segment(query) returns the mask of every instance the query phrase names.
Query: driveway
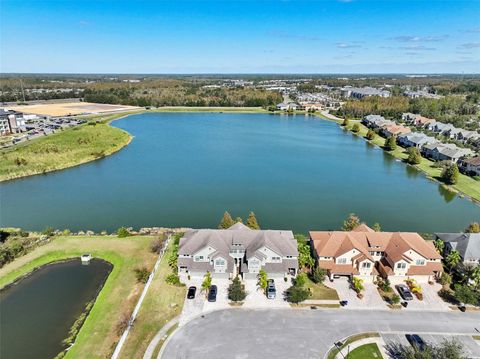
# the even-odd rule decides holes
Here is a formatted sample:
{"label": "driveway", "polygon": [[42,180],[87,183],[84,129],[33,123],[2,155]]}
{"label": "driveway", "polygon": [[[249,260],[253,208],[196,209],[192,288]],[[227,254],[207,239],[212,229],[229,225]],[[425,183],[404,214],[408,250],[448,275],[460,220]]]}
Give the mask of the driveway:
{"label": "driveway", "polygon": [[228,303],[228,288],[230,281],[226,279],[213,279],[211,284],[217,285],[218,290],[216,302],[208,302],[206,298],[206,293],[201,290],[203,279],[198,279],[185,280],[186,287],[195,286],[198,288],[194,299],[186,299],[180,316],[179,325],[181,326],[193,319],[206,313],[217,310],[226,309],[230,307]]}
{"label": "driveway", "polygon": [[283,279],[275,281],[276,293],[276,299],[268,299],[265,294],[263,290],[258,289],[256,280],[244,280],[245,288],[248,293],[243,307],[252,309],[273,308],[288,308],[290,307],[289,303],[285,300],[284,295],[285,290],[292,284],[289,282],[285,282]]}
{"label": "driveway", "polygon": [[366,332],[415,333],[422,334],[427,333],[467,335],[477,334],[475,327],[480,330],[480,313],[440,312],[430,312],[343,310],[317,310],[297,309],[257,310],[238,309],[212,312],[196,319],[179,328],[170,338],[164,347],[162,355],[163,359],[202,358],[214,359],[219,358],[249,359],[254,358],[323,358],[334,342],[354,334]]}
{"label": "driveway", "polygon": [[[404,310],[419,310],[426,311],[424,310],[437,311],[450,311],[449,304],[445,302],[439,297],[438,292],[442,287],[440,284],[436,283],[432,285],[428,284],[422,284],[421,287],[422,287],[423,299],[422,301],[418,300],[414,294],[414,300],[407,302],[409,303],[407,308],[404,308]],[[394,290],[398,295],[398,291],[394,287]]]}
{"label": "driveway", "polygon": [[388,309],[387,304],[381,297],[375,285],[371,283],[364,283],[365,290],[363,292],[364,295],[362,299],[358,299],[356,292],[350,289],[350,284],[347,278],[341,278],[335,279],[333,282],[325,281],[325,285],[336,290],[338,294],[340,300],[348,300],[348,305],[344,308],[349,309]]}

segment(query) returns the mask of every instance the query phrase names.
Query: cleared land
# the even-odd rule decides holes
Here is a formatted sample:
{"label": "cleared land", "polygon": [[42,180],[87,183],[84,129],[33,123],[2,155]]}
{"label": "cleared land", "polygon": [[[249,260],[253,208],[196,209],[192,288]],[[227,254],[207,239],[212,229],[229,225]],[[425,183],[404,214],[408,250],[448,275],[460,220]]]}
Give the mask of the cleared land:
{"label": "cleared land", "polygon": [[312,282],[308,277],[306,281],[306,286],[309,290],[311,294],[311,296],[307,299],[310,300],[339,300],[338,294],[336,290],[328,287],[323,284],[316,284]]}
{"label": "cleared land", "polygon": [[[445,188],[455,192],[460,192],[470,197],[475,201],[480,202],[480,182],[466,175],[460,174],[457,184],[451,185],[442,184]],[[427,177],[441,182],[440,178],[442,170],[441,168],[434,167],[434,162],[422,157],[420,164],[413,166],[427,175]],[[408,155],[405,148],[399,146],[393,151],[389,151],[388,153],[395,157],[403,161],[407,159]],[[358,122],[349,121],[348,130],[350,131],[355,123],[360,124],[360,131],[355,135],[363,137],[367,134],[369,128]],[[374,139],[368,142],[383,148],[386,139],[378,135],[376,135]]]}
{"label": "cleared land", "polygon": [[[162,259],[159,267],[138,315],[134,325],[120,354],[120,358],[141,358],[150,342],[158,331],[168,322],[176,316],[179,315],[182,310],[186,294],[186,287],[168,285],[165,281],[166,276],[172,272],[168,264],[168,258],[173,248],[171,244]],[[159,345],[163,344],[162,340]]]}
{"label": "cleared land", "polygon": [[83,102],[68,102],[64,103],[52,103],[15,106],[9,107],[9,109],[29,114],[35,114],[43,116],[66,116],[88,114],[97,114],[121,111],[130,111],[140,109],[139,107],[123,105],[102,104]]}
{"label": "cleared land", "polygon": [[141,293],[143,285],[138,283],[135,276],[134,269],[144,266],[151,270],[157,257],[150,250],[151,237],[130,237],[121,239],[114,237],[99,237],[70,236],[54,238],[51,243],[40,247],[0,269],[0,288],[44,264],[69,258],[77,257],[84,253],[90,253],[95,257],[104,259],[112,263],[114,267],[78,335],[74,345],[67,353],[66,358],[101,358],[110,357],[118,340],[119,336],[116,332],[116,324],[124,313],[130,315]]}
{"label": "cleared land", "polygon": [[64,169],[105,157],[116,152],[128,144],[133,137],[121,129],[110,126],[108,122],[126,115],[127,114],[113,114],[115,115],[96,116],[87,119],[91,121],[86,124],[43,137],[0,151],[0,181],[2,181]]}

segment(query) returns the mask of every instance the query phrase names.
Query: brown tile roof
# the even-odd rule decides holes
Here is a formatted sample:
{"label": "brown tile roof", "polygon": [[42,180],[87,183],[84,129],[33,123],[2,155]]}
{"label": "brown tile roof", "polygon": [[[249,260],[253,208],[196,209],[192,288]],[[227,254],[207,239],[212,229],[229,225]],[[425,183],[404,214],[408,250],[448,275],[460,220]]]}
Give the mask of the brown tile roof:
{"label": "brown tile roof", "polygon": [[374,230],[369,227],[369,226],[364,223],[362,223],[354,228],[353,228],[352,232],[375,232]]}
{"label": "brown tile roof", "polygon": [[408,262],[413,261],[407,253],[412,250],[427,259],[440,259],[442,258],[435,249],[432,243],[424,240],[418,233],[408,232],[385,232],[353,231],[349,232],[337,231],[324,232],[320,231],[311,231],[310,236],[313,242],[313,245],[319,257],[337,257],[355,248],[369,259],[373,261],[369,251],[384,251],[394,264],[402,259]]}
{"label": "brown tile roof", "polygon": [[388,125],[385,129],[393,135],[395,135],[409,133],[411,132],[410,128],[402,126],[403,125],[390,125],[389,127]]}
{"label": "brown tile roof", "polygon": [[429,262],[422,266],[410,266],[407,275],[433,275],[435,270],[437,272],[441,272],[443,271],[443,267],[441,263],[439,262]]}

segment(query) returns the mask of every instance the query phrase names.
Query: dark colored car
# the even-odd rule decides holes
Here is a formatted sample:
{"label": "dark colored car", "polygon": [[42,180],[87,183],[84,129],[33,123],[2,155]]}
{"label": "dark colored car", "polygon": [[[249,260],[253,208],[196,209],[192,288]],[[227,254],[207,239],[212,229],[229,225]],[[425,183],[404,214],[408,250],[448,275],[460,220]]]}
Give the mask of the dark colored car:
{"label": "dark colored car", "polygon": [[276,295],[276,291],[275,284],[273,279],[270,279],[268,282],[266,291],[267,293],[267,298],[270,299],[275,299]]}
{"label": "dark colored car", "polygon": [[420,336],[416,334],[408,334],[407,333],[406,338],[410,344],[414,347],[416,347],[420,350],[422,351],[425,350],[426,344]]}
{"label": "dark colored car", "polygon": [[210,302],[214,302],[216,301],[217,291],[217,287],[216,285],[212,285],[210,288],[208,295],[208,301]]}
{"label": "dark colored car", "polygon": [[197,288],[195,286],[191,286],[191,288],[190,286],[188,290],[187,297],[189,299],[193,299],[195,298],[196,290]]}
{"label": "dark colored car", "polygon": [[407,301],[413,300],[413,296],[412,294],[406,285],[401,284],[396,286],[397,290],[402,298]]}

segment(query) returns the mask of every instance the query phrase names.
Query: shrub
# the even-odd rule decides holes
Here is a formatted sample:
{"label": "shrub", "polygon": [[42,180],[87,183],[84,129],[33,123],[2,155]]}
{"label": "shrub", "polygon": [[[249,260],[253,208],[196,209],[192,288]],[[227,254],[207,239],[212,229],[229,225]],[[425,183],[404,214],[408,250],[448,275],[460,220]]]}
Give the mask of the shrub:
{"label": "shrub", "polygon": [[445,272],[443,272],[440,278],[440,282],[443,286],[450,285],[452,283],[452,279],[451,275]]}
{"label": "shrub", "polygon": [[115,330],[117,335],[120,336],[127,328],[129,323],[130,317],[128,314],[124,313],[123,313],[117,322],[115,326]]}
{"label": "shrub", "polygon": [[357,277],[353,277],[352,280],[352,286],[355,292],[357,292],[359,295],[363,289],[364,291],[363,280]]}
{"label": "shrub", "polygon": [[267,288],[268,282],[267,274],[265,270],[263,269],[262,268],[259,272],[259,273],[257,276],[258,281],[257,282],[257,286],[262,289],[264,290]]}
{"label": "shrub", "polygon": [[233,280],[228,289],[228,297],[231,301],[238,302],[243,301],[247,295],[240,280],[238,276],[233,279]]}
{"label": "shrub", "polygon": [[306,282],[307,278],[307,275],[305,273],[302,273],[298,274],[294,281],[295,285],[298,286],[304,286]]}
{"label": "shrub", "polygon": [[395,294],[390,298],[391,303],[395,305],[399,303],[400,303],[401,299],[399,295]]}
{"label": "shrub", "polygon": [[372,140],[375,138],[376,134],[372,129],[369,129],[365,137],[366,137],[366,139],[371,141]]}
{"label": "shrub", "polygon": [[54,228],[50,227],[48,227],[43,230],[42,234],[48,237],[50,237],[54,235]]}
{"label": "shrub", "polygon": [[117,230],[117,234],[118,238],[124,238],[132,235],[130,233],[125,227],[122,227]]}
{"label": "shrub", "polygon": [[163,239],[159,238],[155,238],[150,245],[150,248],[151,252],[159,254],[161,251],[163,247]]}
{"label": "shrub", "polygon": [[343,222],[343,226],[342,229],[344,231],[350,231],[352,230],[359,225],[360,225],[360,218],[353,213],[350,213],[347,219]]}
{"label": "shrub", "polygon": [[352,132],[357,133],[360,131],[360,125],[357,123],[355,123],[352,127]]}
{"label": "shrub", "polygon": [[165,281],[167,284],[178,286],[182,285],[181,284],[180,279],[178,275],[179,274],[173,273],[170,274],[166,276]]}
{"label": "shrub", "polygon": [[286,293],[286,297],[287,301],[293,303],[297,304],[304,301],[310,296],[310,292],[305,288],[302,286],[294,285],[289,288]]}
{"label": "shrub", "polygon": [[318,267],[316,267],[311,276],[312,281],[315,283],[320,284],[318,283],[323,283],[326,277],[327,272],[326,271],[325,269]]}
{"label": "shrub", "polygon": [[142,283],[146,283],[148,280],[150,274],[147,268],[146,267],[143,267],[139,268],[135,268],[134,270],[137,281]]}
{"label": "shrub", "polygon": [[348,119],[344,119],[343,124],[342,122],[342,126],[347,127],[349,124],[349,120]]}

